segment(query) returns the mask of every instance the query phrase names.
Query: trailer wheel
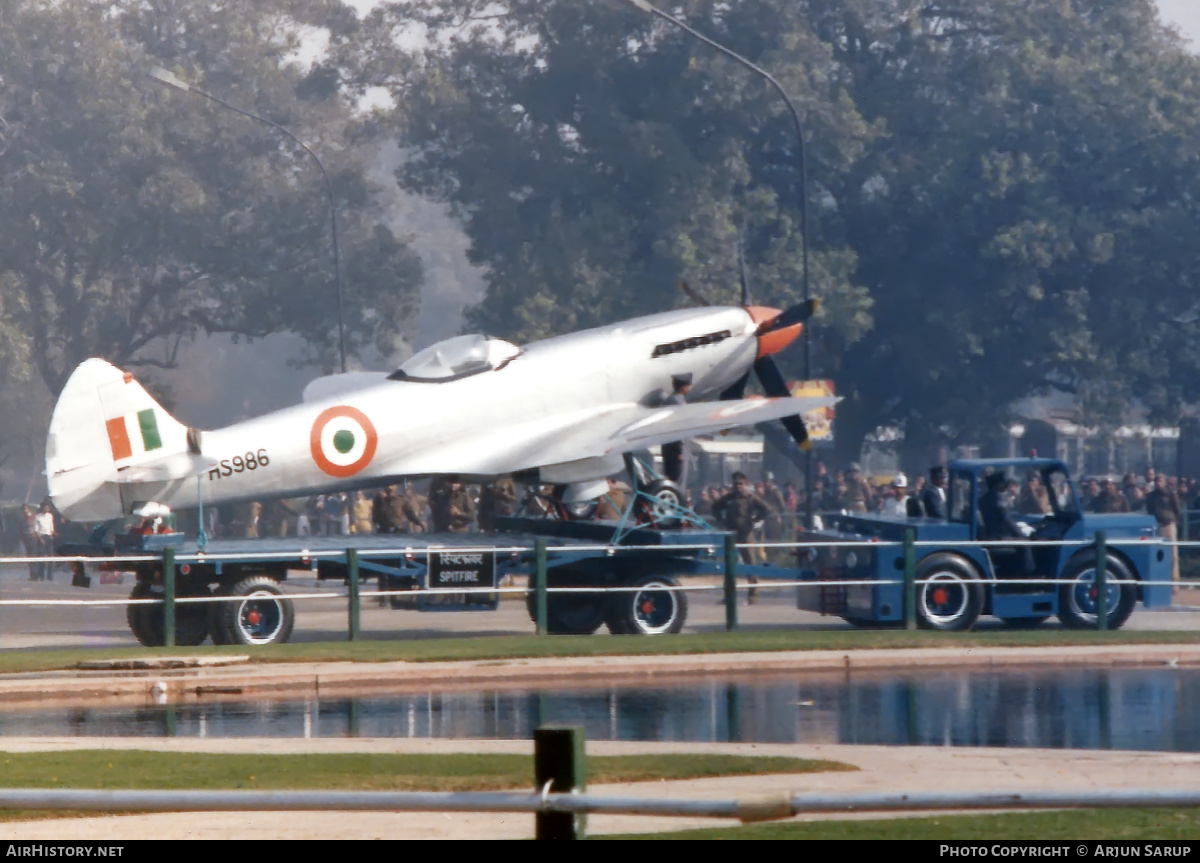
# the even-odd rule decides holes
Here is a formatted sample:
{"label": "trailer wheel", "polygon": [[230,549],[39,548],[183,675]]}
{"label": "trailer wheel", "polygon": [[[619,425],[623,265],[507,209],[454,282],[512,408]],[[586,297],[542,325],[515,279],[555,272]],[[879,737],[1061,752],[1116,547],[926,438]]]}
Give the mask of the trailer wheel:
{"label": "trailer wheel", "polygon": [[[547,597],[547,631],[551,634],[574,635],[590,635],[597,631],[605,619],[605,607],[602,595],[579,594],[575,595],[549,593]],[[530,592],[527,597],[527,609],[531,620],[537,622],[536,594]],[[551,586],[563,586],[558,583]]]}
{"label": "trailer wheel", "polygon": [[926,629],[946,631],[961,631],[970,629],[979,618],[983,605],[984,592],[975,570],[962,559],[950,554],[934,554],[921,561],[916,571],[916,614],[918,625]]}
{"label": "trailer wheel", "polygon": [[[162,615],[161,606],[134,604],[126,605],[126,617],[129,628],[140,644],[149,647],[162,647],[165,641],[162,623]],[[134,587],[130,595],[130,600],[155,599],[162,599],[162,592],[155,593],[149,585],[139,582]],[[159,625],[155,628],[153,618],[156,611]]]}
{"label": "trailer wheel", "polygon": [[[1062,579],[1067,582],[1059,585],[1059,606],[1058,615],[1064,627],[1072,629],[1097,629],[1098,611],[1098,590],[1096,584],[1096,555],[1094,550],[1088,550],[1078,555],[1071,561],[1063,572]],[[1133,577],[1127,566],[1117,557],[1106,555],[1108,607],[1108,627],[1114,630],[1119,628],[1127,621],[1133,610],[1136,602],[1136,588]],[[1124,583],[1115,584],[1114,579]]]}
{"label": "trailer wheel", "polygon": [[611,594],[606,621],[610,632],[614,634],[648,635],[675,634],[681,631],[687,616],[687,598],[685,592],[671,589],[679,587],[678,581],[671,577],[650,575],[632,579],[624,586],[638,589],[618,592]]}
{"label": "trailer wheel", "polygon": [[[214,645],[225,645],[231,643],[228,634],[225,630],[222,618],[226,603],[222,602],[210,603],[208,610],[208,625],[210,637]],[[223,584],[212,595],[216,597],[225,597],[229,595],[228,586]]]}
{"label": "trailer wheel", "polygon": [[[146,647],[159,647],[165,645],[164,609],[162,605],[126,605],[127,622],[136,639]],[[201,645],[209,633],[209,610],[204,603],[176,604],[176,645],[191,647]],[[148,584],[139,582],[133,589],[129,599],[163,599],[164,592],[153,588]],[[210,596],[207,585],[187,585],[180,591],[179,596]]]}
{"label": "trailer wheel", "polygon": [[682,522],[677,510],[686,507],[684,494],[678,485],[669,480],[661,479],[652,482],[642,489],[635,502],[634,512],[640,522],[649,524],[656,528],[669,530],[679,527]]}
{"label": "trailer wheel", "polygon": [[221,635],[224,643],[247,645],[261,645],[287,642],[294,627],[295,617],[292,601],[280,598],[283,592],[274,578],[259,575],[245,578],[233,584],[228,591],[228,596],[245,598],[241,601],[229,601],[218,604],[220,609],[217,613],[217,625],[222,631]]}

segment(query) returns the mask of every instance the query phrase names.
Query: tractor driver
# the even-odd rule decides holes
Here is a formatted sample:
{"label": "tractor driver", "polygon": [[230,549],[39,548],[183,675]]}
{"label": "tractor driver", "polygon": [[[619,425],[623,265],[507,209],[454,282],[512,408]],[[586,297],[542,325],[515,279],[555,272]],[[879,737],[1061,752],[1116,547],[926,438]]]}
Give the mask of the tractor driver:
{"label": "tractor driver", "polygon": [[[1034,530],[1027,524],[1015,518],[1009,510],[1005,494],[1007,485],[1007,480],[1003,472],[998,471],[985,477],[987,490],[979,499],[980,532],[982,540],[996,540],[1014,538],[1028,538]],[[1030,573],[1035,571],[1032,549],[1027,544],[1018,547],[1008,548],[992,548],[993,553],[1015,553],[1023,572]]]}

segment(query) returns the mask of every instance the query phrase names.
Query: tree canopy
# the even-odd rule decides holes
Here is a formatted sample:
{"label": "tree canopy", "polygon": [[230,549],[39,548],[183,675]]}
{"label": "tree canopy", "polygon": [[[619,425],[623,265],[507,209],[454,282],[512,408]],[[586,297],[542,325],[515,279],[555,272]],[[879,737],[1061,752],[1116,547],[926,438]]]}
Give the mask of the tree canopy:
{"label": "tree canopy", "polygon": [[[807,137],[813,291],[825,301],[826,314],[813,326],[815,375],[833,377],[846,400],[839,408],[839,431],[851,452],[878,425],[898,424],[914,439],[956,442],[992,433],[1015,399],[1053,387],[1073,390],[1092,417],[1113,419],[1133,395],[1168,419],[1199,398],[1194,296],[1198,136],[1197,60],[1159,21],[1152,0],[754,0],[685,0],[669,6],[693,26],[773,73],[798,105]],[[743,235],[755,299],[786,304],[798,298],[800,245],[797,140],[783,103],[765,82],[668,24],[620,3],[580,3],[575,0],[405,0],[376,9],[362,38],[343,33],[332,54],[347,80],[389,87],[398,106],[388,122],[410,157],[400,173],[408,188],[450,203],[470,234],[473,260],[487,271],[488,294],[472,314],[475,325],[516,339],[546,335],[686,302],[673,288],[680,277],[718,302],[736,299],[738,236]],[[426,37],[419,51],[396,51],[389,35],[419,25]]]}
{"label": "tree canopy", "polygon": [[[0,315],[21,337],[5,340],[4,359],[27,362],[54,393],[77,363],[90,356],[102,356],[121,366],[171,366],[180,340],[208,332],[252,337],[285,330],[302,334],[313,347],[314,358],[329,368],[336,353],[336,313],[330,228],[330,203],[338,208],[350,350],[372,342],[388,350],[414,311],[421,274],[419,259],[382,224],[366,174],[374,150],[363,143],[351,106],[328,81],[289,60],[307,27],[354,15],[337,2],[274,0],[254,3],[183,0],[11,0],[0,9],[0,233]],[[334,183],[332,203],[311,157],[278,131],[190,93],[169,90],[146,76],[155,65],[247,111],[281,125],[318,152]]]}

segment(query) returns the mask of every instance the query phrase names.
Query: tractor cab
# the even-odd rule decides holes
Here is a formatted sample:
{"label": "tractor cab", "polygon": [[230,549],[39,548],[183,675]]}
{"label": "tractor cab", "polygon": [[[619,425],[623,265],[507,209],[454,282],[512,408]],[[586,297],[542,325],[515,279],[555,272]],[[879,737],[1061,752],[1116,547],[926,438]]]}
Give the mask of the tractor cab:
{"label": "tractor cab", "polygon": [[1082,517],[1078,497],[1067,466],[1057,459],[972,459],[952,462],[949,466],[949,486],[947,490],[948,520],[963,525],[971,540],[998,540],[1006,537],[987,531],[982,513],[981,501],[993,485],[998,485],[1001,502],[1010,519],[1010,528],[1006,533],[1014,539],[1013,547],[991,546],[985,549],[997,574],[1016,577],[1021,575],[1051,577],[1059,570],[1062,547],[1054,544],[1028,546],[1025,540],[1065,540]]}

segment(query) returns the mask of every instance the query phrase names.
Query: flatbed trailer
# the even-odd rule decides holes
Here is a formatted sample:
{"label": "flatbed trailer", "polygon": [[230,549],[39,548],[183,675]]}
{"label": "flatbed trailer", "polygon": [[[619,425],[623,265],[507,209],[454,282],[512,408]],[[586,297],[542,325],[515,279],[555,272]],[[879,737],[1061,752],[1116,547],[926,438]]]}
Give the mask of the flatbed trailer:
{"label": "flatbed trailer", "polygon": [[[504,585],[537,572],[539,549],[544,549],[547,594],[546,625],[555,634],[592,634],[604,624],[613,634],[677,634],[687,619],[687,595],[679,581],[693,576],[719,576],[725,572],[726,532],[703,527],[665,530],[638,526],[619,530],[613,522],[514,518],[497,519],[497,533],[351,535],[209,540],[203,549],[182,534],[119,536],[110,544],[62,545],[59,555],[121,559],[96,562],[100,569],[134,573],[136,582],[127,611],[129,627],[140,642],[152,647],[165,643],[163,610],[165,597],[164,568],[174,566],[175,615],[175,638],[178,645],[199,645],[210,637],[214,643],[264,644],[285,642],[296,622],[293,604],[279,587],[292,572],[313,572],[322,580],[348,580],[352,569],[358,582],[374,579],[393,607],[428,611],[495,611]],[[739,567],[740,572],[766,579],[798,578],[799,571],[784,567]],[[530,617],[536,619],[536,597],[526,593]],[[80,565],[75,582],[84,587],[91,582]],[[225,599],[211,602],[186,601],[207,598]]]}

